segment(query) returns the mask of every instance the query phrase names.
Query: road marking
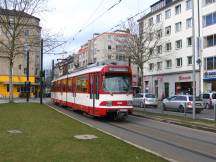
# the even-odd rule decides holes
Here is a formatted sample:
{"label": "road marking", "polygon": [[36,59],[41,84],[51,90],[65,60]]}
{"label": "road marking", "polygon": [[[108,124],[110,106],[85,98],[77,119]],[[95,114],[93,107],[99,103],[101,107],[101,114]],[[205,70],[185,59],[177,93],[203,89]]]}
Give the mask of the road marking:
{"label": "road marking", "polygon": [[149,149],[142,146],[136,144],[127,140],[121,138],[108,132],[94,126],[88,123],[84,122],[79,119],[78,119],[75,117],[69,115],[59,110],[58,110],[52,106],[47,104],[48,103],[44,104],[56,111],[72,119],[79,121],[79,122],[88,126],[92,128],[97,129],[97,130],[102,132],[115,138],[122,141],[135,147],[150,153],[162,158],[171,162],[179,162],[179,161],[169,158],[166,157],[161,154],[160,154]]}

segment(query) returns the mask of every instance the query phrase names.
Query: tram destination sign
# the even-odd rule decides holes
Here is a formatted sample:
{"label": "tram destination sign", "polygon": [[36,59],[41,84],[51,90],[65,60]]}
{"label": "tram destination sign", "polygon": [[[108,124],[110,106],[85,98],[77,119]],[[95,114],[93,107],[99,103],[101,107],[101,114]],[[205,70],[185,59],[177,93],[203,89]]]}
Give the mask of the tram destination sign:
{"label": "tram destination sign", "polygon": [[128,72],[128,68],[126,66],[125,68],[119,67],[117,67],[113,68],[115,67],[110,67],[109,70],[111,72]]}

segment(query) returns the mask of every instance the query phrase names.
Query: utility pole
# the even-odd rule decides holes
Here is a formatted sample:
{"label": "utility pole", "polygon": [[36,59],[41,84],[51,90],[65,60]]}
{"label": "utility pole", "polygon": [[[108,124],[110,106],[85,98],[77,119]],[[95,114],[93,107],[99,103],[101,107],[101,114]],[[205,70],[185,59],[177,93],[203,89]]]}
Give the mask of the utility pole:
{"label": "utility pole", "polygon": [[43,72],[44,74],[43,69],[43,39],[41,39],[41,61],[40,76],[40,104],[43,104],[43,76],[44,78]]}
{"label": "utility pole", "polygon": [[27,50],[27,64],[26,77],[27,79],[25,87],[26,91],[26,101],[29,102],[29,96],[30,88],[29,75],[29,50]]}
{"label": "utility pole", "polygon": [[195,55],[196,50],[196,46],[195,31],[195,9],[194,0],[192,0],[192,50],[193,66],[192,78],[193,80],[193,105],[192,103],[193,111],[193,119],[197,118],[196,117],[195,99],[196,96],[195,92],[196,94],[196,87],[195,83],[196,84],[195,80],[196,80],[195,68],[196,62],[195,60],[196,54]]}

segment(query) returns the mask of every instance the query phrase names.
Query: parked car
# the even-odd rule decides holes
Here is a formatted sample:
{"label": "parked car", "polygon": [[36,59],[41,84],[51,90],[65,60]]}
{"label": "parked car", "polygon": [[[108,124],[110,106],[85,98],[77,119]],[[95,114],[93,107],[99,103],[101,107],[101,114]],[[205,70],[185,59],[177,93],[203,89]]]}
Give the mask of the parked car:
{"label": "parked car", "polygon": [[206,109],[213,108],[216,103],[216,92],[212,92],[210,93],[204,93],[200,95],[200,98],[202,98],[204,103],[204,106]]}
{"label": "parked car", "polygon": [[[183,112],[186,110],[186,112],[192,112],[193,108],[192,105],[193,107],[193,97],[190,95],[174,95],[176,96],[172,96],[167,98],[163,100],[163,106],[164,110],[172,110],[176,111]],[[202,99],[198,97],[196,97],[195,104],[196,112],[199,113],[204,109],[204,103]]]}
{"label": "parked car", "polygon": [[157,99],[155,95],[150,93],[137,93],[133,98],[133,104],[134,106],[145,107],[150,106],[157,107],[158,103]]}

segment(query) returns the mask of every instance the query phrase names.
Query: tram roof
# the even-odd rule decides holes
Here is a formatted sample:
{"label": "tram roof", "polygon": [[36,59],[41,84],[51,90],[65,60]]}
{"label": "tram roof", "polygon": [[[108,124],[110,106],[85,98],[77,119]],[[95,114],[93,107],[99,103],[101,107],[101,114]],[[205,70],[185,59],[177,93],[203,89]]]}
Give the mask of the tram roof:
{"label": "tram roof", "polygon": [[52,81],[52,82],[55,81],[56,81],[68,78],[69,77],[78,76],[83,74],[87,74],[88,73],[101,71],[105,66],[110,66],[108,65],[99,65],[101,66],[96,66],[84,69],[80,69],[79,71],[76,71],[70,74],[65,75]]}
{"label": "tram roof", "polygon": [[107,64],[105,65],[99,65],[95,66],[93,65],[92,67],[88,67],[84,69],[79,69],[70,74],[65,75],[52,81],[52,82],[68,78],[68,77],[72,77],[81,75],[94,72],[98,72],[102,70],[103,68],[108,67],[117,67],[121,68],[121,67],[125,68],[123,67],[129,67],[126,65],[117,65]]}

